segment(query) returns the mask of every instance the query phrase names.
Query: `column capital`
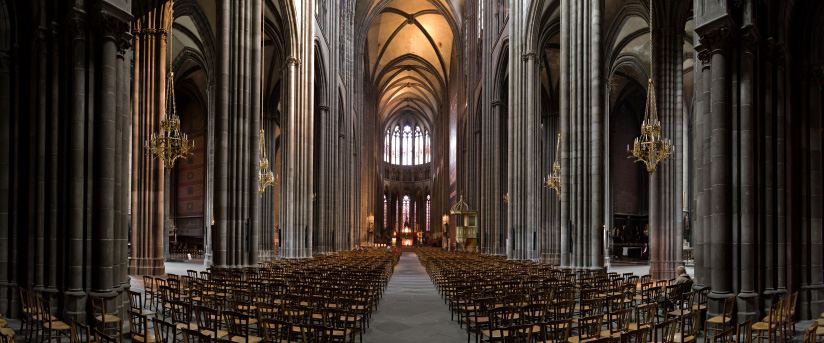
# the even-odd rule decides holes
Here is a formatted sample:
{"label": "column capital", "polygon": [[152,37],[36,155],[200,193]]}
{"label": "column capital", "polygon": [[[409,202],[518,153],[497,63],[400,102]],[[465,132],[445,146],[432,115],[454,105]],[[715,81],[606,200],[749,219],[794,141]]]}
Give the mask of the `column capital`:
{"label": "column capital", "polygon": [[301,62],[297,57],[293,56],[288,56],[284,62],[283,67],[284,68],[288,68],[292,66],[299,67],[301,63]]}
{"label": "column capital", "polygon": [[79,9],[73,8],[67,19],[66,26],[69,30],[71,38],[74,40],[84,40],[87,30],[86,13]]}
{"label": "column capital", "polygon": [[749,25],[741,29],[740,39],[739,43],[744,50],[745,53],[752,54],[754,53],[757,47],[757,43],[759,43],[760,39],[757,29],[753,25]]}
{"label": "column capital", "polygon": [[324,105],[323,104],[318,106],[318,109],[325,112],[329,112],[330,108],[328,107],[330,106]]}
{"label": "column capital", "polygon": [[710,66],[710,62],[711,54],[709,50],[705,49],[700,51],[699,50],[698,57],[702,62],[703,67],[708,67]]}
{"label": "column capital", "polygon": [[727,47],[730,39],[731,33],[728,25],[723,24],[709,30],[703,33],[699,38],[701,45],[706,47],[706,49],[713,53],[720,51]]}
{"label": "column capital", "polygon": [[135,37],[133,35],[127,32],[125,32],[125,33],[121,35],[119,40],[117,41],[118,49],[118,54],[125,57],[126,51],[132,47],[132,41]]}
{"label": "column capital", "polygon": [[536,52],[532,51],[530,51],[525,53],[524,53],[522,57],[522,60],[526,62],[527,61],[531,59],[537,61],[537,56]]}
{"label": "column capital", "polygon": [[498,107],[503,105],[503,102],[499,100],[496,100],[492,102],[492,106],[493,108]]}
{"label": "column capital", "polygon": [[123,33],[128,32],[129,24],[121,18],[105,10],[101,10],[94,19],[95,25],[100,31],[102,38],[117,41]]}

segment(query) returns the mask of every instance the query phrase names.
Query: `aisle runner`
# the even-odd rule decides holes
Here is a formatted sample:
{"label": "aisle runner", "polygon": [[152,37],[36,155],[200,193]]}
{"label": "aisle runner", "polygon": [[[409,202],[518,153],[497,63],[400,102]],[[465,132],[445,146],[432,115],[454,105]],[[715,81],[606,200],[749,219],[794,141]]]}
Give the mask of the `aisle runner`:
{"label": "aisle runner", "polygon": [[414,252],[404,252],[398,264],[377,310],[373,315],[371,326],[365,333],[363,337],[365,343],[403,342],[424,342],[428,343],[453,342],[466,342],[466,332],[458,327],[457,321],[451,321],[448,307],[439,295],[427,274],[418,257]]}

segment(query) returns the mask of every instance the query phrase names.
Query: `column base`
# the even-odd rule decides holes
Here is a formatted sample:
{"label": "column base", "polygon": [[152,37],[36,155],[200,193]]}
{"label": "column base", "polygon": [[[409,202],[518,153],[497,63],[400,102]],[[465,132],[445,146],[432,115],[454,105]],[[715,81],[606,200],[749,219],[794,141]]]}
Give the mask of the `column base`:
{"label": "column base", "polygon": [[824,284],[819,284],[815,285],[810,285],[810,309],[811,319],[818,318],[824,311]]}
{"label": "column base", "polygon": [[759,313],[758,307],[759,301],[759,297],[758,293],[752,292],[743,292],[738,294],[736,301],[737,314],[738,322],[741,322],[751,318],[762,318],[758,317]]}
{"label": "column base", "polygon": [[69,290],[64,293],[64,299],[67,316],[81,323],[86,324],[87,313],[86,309],[86,305],[88,302],[88,296],[83,290]]}

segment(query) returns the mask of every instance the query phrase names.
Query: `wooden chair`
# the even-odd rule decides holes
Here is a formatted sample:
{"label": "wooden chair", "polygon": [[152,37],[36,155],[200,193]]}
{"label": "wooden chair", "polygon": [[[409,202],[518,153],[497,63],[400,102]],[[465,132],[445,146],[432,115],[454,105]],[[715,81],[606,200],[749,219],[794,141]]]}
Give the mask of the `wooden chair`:
{"label": "wooden chair", "polygon": [[598,314],[588,317],[580,318],[578,322],[578,335],[569,338],[569,343],[577,343],[588,342],[600,338],[603,315]]}
{"label": "wooden chair", "polygon": [[819,328],[819,323],[816,321],[814,321],[811,327],[806,330],[804,336],[803,343],[815,343],[816,341],[817,332]]}
{"label": "wooden chair", "polygon": [[349,319],[353,318],[346,309],[328,308],[322,311],[323,325],[327,326],[331,330],[329,334],[334,341],[347,342],[354,342],[356,323]]}
{"label": "wooden chair", "polygon": [[154,316],[156,313],[149,310],[143,309],[143,303],[141,300],[141,293],[132,290],[128,290],[129,299],[130,307],[130,311],[135,312],[144,316]]}
{"label": "wooden chair", "polygon": [[675,334],[677,330],[679,322],[675,319],[670,319],[672,320],[667,320],[655,326],[653,332],[653,337],[652,342],[657,343],[673,343]]}
{"label": "wooden chair", "polygon": [[732,327],[732,316],[736,298],[734,295],[725,299],[723,303],[722,311],[721,315],[709,318],[705,321],[704,329],[705,337],[710,337],[722,331],[726,330],[728,325]]}
{"label": "wooden chair", "polygon": [[752,330],[755,335],[755,340],[760,343],[765,340],[770,343],[778,342],[782,338],[781,331],[781,326],[784,303],[784,299],[770,306],[770,311],[765,321],[758,322],[752,325]]}
{"label": "wooden chair", "polygon": [[194,306],[193,311],[197,327],[201,332],[208,335],[213,338],[222,338],[227,336],[229,332],[220,330],[221,326],[222,318],[218,310],[203,306]]}
{"label": "wooden chair", "polygon": [[332,342],[330,334],[331,330],[327,327],[321,324],[302,324],[297,326],[297,330],[300,336],[301,342],[306,343],[330,343]]}
{"label": "wooden chair", "polygon": [[13,329],[6,327],[2,327],[4,328],[0,328],[0,343],[15,343],[17,342],[17,338],[15,333]]}
{"label": "wooden chair", "polygon": [[148,324],[149,321],[147,317],[135,312],[130,311],[128,312],[129,318],[129,325],[131,334],[131,338],[133,342],[147,343],[155,343],[156,341],[154,333],[150,332]]}
{"label": "wooden chair", "polygon": [[714,336],[711,338],[712,343],[735,343],[734,336],[735,338],[735,331],[732,327]]}
{"label": "wooden chair", "polygon": [[673,338],[673,342],[678,343],[683,343],[694,342],[697,338],[700,316],[700,312],[692,312],[681,319],[678,332],[677,331]]}
{"label": "wooden chair", "polygon": [[229,339],[234,342],[239,343],[257,343],[263,340],[261,337],[250,335],[250,322],[252,318],[250,316],[240,312],[230,311],[224,311],[223,315],[226,325]]}
{"label": "wooden chair", "polygon": [[571,320],[554,320],[537,324],[539,332],[535,333],[533,328],[533,336],[538,339],[540,343],[568,343],[570,332],[572,324]]}
{"label": "wooden chair", "polygon": [[513,325],[505,328],[505,332],[506,342],[511,343],[532,343],[534,335],[533,331],[535,326],[531,324],[521,324],[519,325]]}
{"label": "wooden chair", "polygon": [[489,342],[498,341],[505,342],[506,335],[508,334],[506,328],[515,325],[515,316],[517,309],[511,306],[500,306],[488,310],[488,323],[489,327],[485,330],[481,330],[481,336],[487,338]]}
{"label": "wooden chair", "polygon": [[639,329],[630,331],[624,333],[620,335],[620,343],[647,343],[647,338],[649,334],[649,328],[641,328]]}
{"label": "wooden chair", "polygon": [[474,331],[476,338],[476,342],[480,341],[481,330],[489,328],[489,320],[488,311],[493,308],[497,300],[493,297],[474,298],[474,305],[476,306],[476,310],[472,312],[472,316],[467,319],[467,343],[469,343],[472,334]]}
{"label": "wooden chair", "polygon": [[155,317],[151,318],[153,324],[154,330],[155,339],[157,343],[175,343],[179,342],[178,335],[179,331],[176,325],[159,319]]}
{"label": "wooden chair", "polygon": [[288,322],[280,320],[267,318],[259,322],[261,332],[263,333],[263,338],[265,343],[285,343],[292,342],[293,340],[292,324]]}
{"label": "wooden chair", "polygon": [[106,334],[102,331],[96,328],[94,330],[95,340],[96,342],[101,343],[117,343],[117,339],[112,336]]}
{"label": "wooden chair", "polygon": [[186,302],[177,300],[171,300],[169,302],[171,313],[172,322],[179,330],[184,328],[193,330],[197,330],[197,324],[192,323],[192,312],[190,304]]}
{"label": "wooden chair", "polygon": [[753,319],[751,318],[741,323],[737,324],[736,329],[736,336],[735,341],[738,343],[752,343],[752,331]]}
{"label": "wooden chair", "polygon": [[635,323],[630,323],[629,328],[631,330],[636,330],[643,327],[652,327],[656,324],[654,322],[657,315],[657,303],[651,303],[649,304],[639,305],[635,307]]}
{"label": "wooden chair", "polygon": [[91,343],[95,342],[93,333],[88,326],[78,322],[72,318],[70,320],[71,325],[70,334],[70,339],[71,343]]}
{"label": "wooden chair", "polygon": [[96,295],[92,294],[90,298],[92,304],[95,323],[98,324],[102,332],[106,334],[111,331],[118,333],[118,342],[122,342],[123,336],[123,320],[115,315],[107,314],[105,307],[105,303],[103,299]]}
{"label": "wooden chair", "polygon": [[[600,337],[611,337],[614,339],[621,339],[623,333],[626,333],[630,331],[630,325],[633,309],[623,309],[607,314],[607,323],[608,329],[601,332]],[[636,329],[631,331],[640,331]],[[642,329],[647,327],[641,326]]]}
{"label": "wooden chair", "polygon": [[183,328],[182,332],[184,343],[212,343],[212,337],[196,330],[187,329]]}
{"label": "wooden chair", "polygon": [[[144,302],[141,307],[145,308],[152,309],[155,300],[154,298],[155,294],[154,277],[147,275],[142,276],[144,288]],[[147,304],[149,305],[147,308]]]}
{"label": "wooden chair", "polygon": [[37,314],[46,339],[45,342],[50,343],[52,339],[52,334],[57,333],[55,337],[59,343],[61,341],[63,336],[70,338],[71,327],[65,323],[52,316],[51,305],[49,301],[40,297],[36,297],[37,310],[38,310]]}

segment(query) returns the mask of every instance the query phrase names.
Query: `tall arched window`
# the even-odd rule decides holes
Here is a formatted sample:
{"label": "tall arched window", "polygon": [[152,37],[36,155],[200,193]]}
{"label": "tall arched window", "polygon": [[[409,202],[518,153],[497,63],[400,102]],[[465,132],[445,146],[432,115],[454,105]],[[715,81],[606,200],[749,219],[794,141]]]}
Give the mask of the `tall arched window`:
{"label": "tall arched window", "polygon": [[388,129],[385,136],[385,140],[384,144],[385,144],[384,150],[385,148],[384,155],[384,161],[388,163],[389,161],[390,163],[391,153],[391,133]]}
{"label": "tall arched window", "polygon": [[430,195],[427,195],[426,206],[426,221],[425,219],[426,225],[426,231],[430,231],[430,211],[431,207],[430,200]]}
{"label": "tall arched window", "polygon": [[403,200],[402,215],[402,225],[406,226],[409,221],[410,200],[408,195],[404,196]]}
{"label": "tall arched window", "polygon": [[407,125],[403,129],[403,156],[402,165],[412,165],[412,157],[413,153],[412,144],[412,131],[411,127]]}
{"label": "tall arched window", "polygon": [[384,161],[391,164],[398,165],[419,165],[431,162],[431,137],[429,131],[420,125],[419,123],[414,125],[408,123],[401,125],[396,125],[387,129],[384,139]]}
{"label": "tall arched window", "polygon": [[392,159],[391,163],[396,165],[400,164],[400,155],[401,139],[400,141],[401,136],[400,127],[396,126],[394,129],[392,136]]}
{"label": "tall arched window", "polygon": [[383,226],[384,230],[388,229],[388,204],[387,199],[385,194],[383,197]]}
{"label": "tall arched window", "polygon": [[419,165],[424,163],[424,158],[423,153],[424,155],[423,142],[423,134],[421,130],[420,126],[416,126],[414,136],[415,134],[415,165]]}

